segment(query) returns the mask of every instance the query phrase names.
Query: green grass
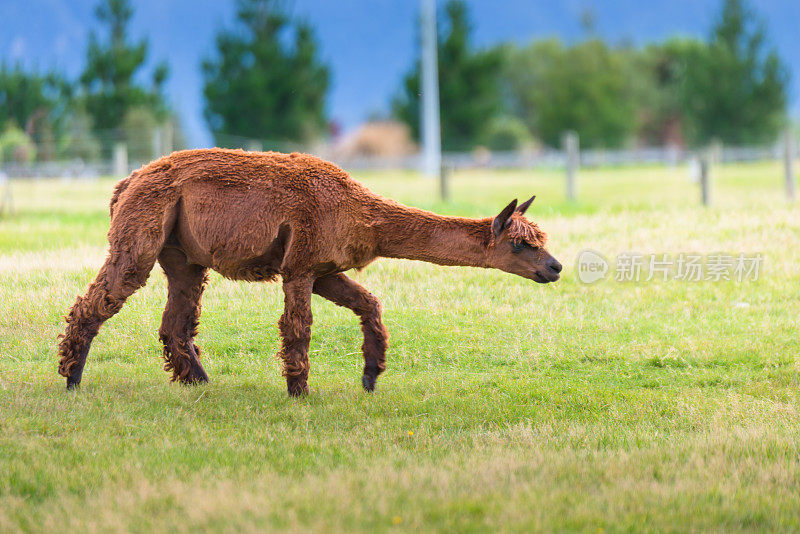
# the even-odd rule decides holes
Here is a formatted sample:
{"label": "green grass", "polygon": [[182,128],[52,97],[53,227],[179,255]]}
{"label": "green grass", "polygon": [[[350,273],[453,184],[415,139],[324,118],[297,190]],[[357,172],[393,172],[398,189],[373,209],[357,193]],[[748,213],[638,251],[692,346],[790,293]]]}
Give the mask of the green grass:
{"label": "green grass", "polygon": [[[171,385],[161,367],[157,330],[165,300],[165,279],[157,267],[149,281],[102,330],[93,345],[80,392],[68,394],[57,371],[56,337],[63,327],[62,317],[102,264],[111,181],[14,183],[16,213],[0,221],[0,531],[266,531],[561,531],[797,530],[800,526],[800,343],[798,339],[800,207],[784,202],[779,164],[723,166],[715,178],[715,208],[703,208],[685,169],[636,168],[582,171],[579,203],[564,201],[562,175],[548,171],[467,171],[454,174],[452,201],[438,202],[435,183],[409,173],[362,173],[357,176],[377,191],[404,202],[445,213],[481,216],[497,213],[511,198],[539,195],[529,213],[550,235],[550,251],[566,265],[563,280],[544,287],[500,272],[381,260],[353,276],[382,299],[391,336],[387,368],[373,396],[360,391],[360,329],[352,313],[315,298],[310,397],[288,399],[275,357],[282,298],[279,285],[236,283],[214,275],[205,296],[199,338],[211,383],[200,388]],[[661,282],[580,284],[574,270],[576,255],[589,247],[612,259],[622,251],[763,253],[763,276],[753,282]]]}

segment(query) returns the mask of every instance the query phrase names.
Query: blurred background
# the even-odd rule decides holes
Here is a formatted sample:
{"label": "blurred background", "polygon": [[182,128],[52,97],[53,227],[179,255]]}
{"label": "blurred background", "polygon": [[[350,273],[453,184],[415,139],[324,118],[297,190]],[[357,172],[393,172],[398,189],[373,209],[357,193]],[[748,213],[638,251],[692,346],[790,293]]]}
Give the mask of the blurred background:
{"label": "blurred background", "polygon": [[[800,296],[797,130],[800,113],[800,0],[0,0],[0,532],[310,531],[314,532],[655,531],[797,531],[800,522]],[[378,395],[362,395],[359,321],[350,311],[315,297],[311,349],[313,393],[308,402],[288,402],[275,354],[282,349],[275,322],[284,310],[284,295],[272,284],[242,284],[211,273],[197,340],[213,382],[206,388],[166,388],[159,329],[167,293],[167,277],[157,274],[99,331],[82,392],[65,396],[55,354],[65,315],[107,258],[108,202],[116,180],[146,162],[177,149],[213,146],[307,151],[336,162],[377,194],[444,215],[494,216],[514,198],[538,197],[526,214],[551,236],[547,248],[565,267],[561,281],[544,286],[501,272],[386,259],[347,274],[379,298],[392,340]]]}
{"label": "blurred background", "polygon": [[[800,69],[800,3],[790,0],[681,0],[649,2],[576,0],[556,3],[536,0],[345,1],[281,0],[193,1],[183,0],[31,0],[0,3],[0,168],[7,177],[84,177],[125,174],[143,163],[176,149],[214,146],[316,153],[349,168],[423,169],[435,175],[438,168],[570,166],[570,153],[583,166],[702,163],[703,159],[744,161],[782,158],[793,148],[792,132],[800,115],[800,97],[792,74]],[[424,71],[424,56],[435,68]]]}

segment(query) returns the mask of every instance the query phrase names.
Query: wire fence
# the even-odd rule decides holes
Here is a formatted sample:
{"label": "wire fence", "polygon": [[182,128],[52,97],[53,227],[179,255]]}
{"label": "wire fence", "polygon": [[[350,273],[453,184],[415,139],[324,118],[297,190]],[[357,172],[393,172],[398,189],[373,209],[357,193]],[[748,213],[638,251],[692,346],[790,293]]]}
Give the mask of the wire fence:
{"label": "wire fence", "polygon": [[[706,157],[714,163],[750,162],[786,159],[788,141],[792,155],[799,153],[797,141],[788,136],[769,146],[731,147],[717,144],[703,150],[691,150],[676,146],[654,147],[642,147],[614,150],[581,149],[573,156],[565,149],[544,148],[513,151],[491,151],[481,148],[466,152],[447,152],[442,155],[442,165],[450,170],[482,168],[497,169],[568,169],[571,156],[577,158],[576,163],[583,168],[635,166],[639,165],[674,166],[697,163]],[[78,152],[62,154],[61,158],[54,161],[7,162],[0,164],[0,171],[8,177],[17,179],[122,177],[150,161],[169,153],[176,147],[170,133],[160,129],[123,142],[107,137],[89,154]],[[335,145],[322,143],[316,146],[306,146],[285,142],[270,142],[234,136],[218,140],[222,146],[255,151],[274,150],[283,152],[302,151],[309,152],[329,160],[348,170],[419,170],[422,165],[422,155],[417,153],[401,156],[345,155],[338,152]]]}

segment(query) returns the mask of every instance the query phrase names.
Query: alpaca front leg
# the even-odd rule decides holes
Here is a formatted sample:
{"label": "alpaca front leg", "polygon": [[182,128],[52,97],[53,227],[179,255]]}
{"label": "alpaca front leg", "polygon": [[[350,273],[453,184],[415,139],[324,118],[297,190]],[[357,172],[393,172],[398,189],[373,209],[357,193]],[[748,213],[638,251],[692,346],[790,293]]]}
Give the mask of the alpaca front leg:
{"label": "alpaca front leg", "polygon": [[362,347],[362,351],[365,362],[362,379],[363,388],[368,392],[374,391],[378,375],[386,370],[385,355],[388,345],[389,334],[381,319],[381,306],[377,298],[368,293],[369,297],[363,310],[357,312],[360,316],[364,341]]}
{"label": "alpaca front leg", "polygon": [[313,278],[309,277],[284,278],[283,287],[285,298],[285,308],[279,322],[279,327],[282,338],[282,344],[280,356],[283,361],[283,374],[286,378],[288,394],[292,396],[301,396],[308,393],[309,360],[308,355],[312,319],[313,321],[310,302],[313,284]]}
{"label": "alpaca front leg", "polygon": [[381,308],[380,301],[363,287],[344,274],[340,273],[319,278],[315,281],[313,290],[317,294],[336,304],[350,309],[360,317],[364,340],[362,350],[365,363],[362,379],[362,384],[365,390],[369,392],[374,391],[377,378],[385,369],[385,354],[388,344],[388,332],[381,319]]}

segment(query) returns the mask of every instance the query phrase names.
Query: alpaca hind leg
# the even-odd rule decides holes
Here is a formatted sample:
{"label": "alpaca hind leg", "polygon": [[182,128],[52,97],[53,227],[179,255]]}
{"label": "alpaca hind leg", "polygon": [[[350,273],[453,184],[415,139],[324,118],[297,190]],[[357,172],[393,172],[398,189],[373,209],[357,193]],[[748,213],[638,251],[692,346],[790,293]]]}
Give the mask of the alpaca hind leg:
{"label": "alpaca hind leg", "polygon": [[279,327],[282,338],[282,346],[279,355],[283,362],[283,374],[287,381],[287,389],[290,396],[301,396],[308,393],[309,360],[308,355],[310,340],[310,331],[313,318],[310,303],[313,283],[313,279],[309,277],[299,277],[297,278],[284,278],[283,287],[285,298],[285,307],[284,312],[279,321]]}
{"label": "alpaca hind leg", "polygon": [[165,248],[159,256],[159,262],[166,274],[168,286],[168,297],[159,332],[159,336],[164,346],[163,353],[165,362],[164,369],[172,374],[171,381],[178,381],[184,384],[208,382],[208,377],[200,362],[200,348],[195,345],[194,341],[197,331],[201,309],[201,297],[207,281],[207,268],[197,265],[188,264],[183,252],[174,248]]}
{"label": "alpaca hind leg", "polygon": [[67,388],[72,389],[80,383],[91,343],[102,324],[118,312],[131,294],[144,285],[155,262],[155,254],[132,254],[130,250],[123,251],[112,246],[111,252],[95,278],[83,296],[79,296],[66,318],[67,326],[64,334],[60,336],[58,351],[60,356],[59,373],[67,379]]}
{"label": "alpaca hind leg", "polygon": [[363,287],[342,273],[319,278],[315,281],[313,291],[317,294],[339,305],[350,309],[360,317],[364,339],[362,350],[365,362],[362,380],[362,385],[366,391],[374,391],[375,386],[378,375],[385,370],[385,354],[388,344],[388,332],[381,320],[381,306],[379,300]]}

